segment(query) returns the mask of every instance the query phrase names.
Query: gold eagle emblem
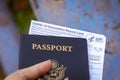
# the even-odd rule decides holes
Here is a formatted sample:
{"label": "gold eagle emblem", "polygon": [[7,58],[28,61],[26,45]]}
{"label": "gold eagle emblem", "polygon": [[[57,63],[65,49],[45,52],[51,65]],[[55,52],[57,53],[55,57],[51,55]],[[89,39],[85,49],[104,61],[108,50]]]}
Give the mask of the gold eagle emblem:
{"label": "gold eagle emblem", "polygon": [[65,75],[65,70],[68,68],[63,66],[64,65],[59,65],[58,61],[53,59],[51,60],[52,62],[52,68],[49,72],[38,79],[36,80],[69,80],[69,78],[68,77],[64,79],[63,79]]}

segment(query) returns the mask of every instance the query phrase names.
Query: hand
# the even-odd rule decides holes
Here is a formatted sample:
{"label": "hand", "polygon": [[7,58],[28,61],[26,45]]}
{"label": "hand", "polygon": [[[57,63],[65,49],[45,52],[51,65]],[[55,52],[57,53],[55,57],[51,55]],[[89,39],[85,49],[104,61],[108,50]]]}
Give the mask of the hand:
{"label": "hand", "polygon": [[48,72],[52,67],[52,63],[51,60],[48,60],[43,62],[30,67],[19,70],[13,73],[7,77],[6,76],[5,80],[33,80]]}

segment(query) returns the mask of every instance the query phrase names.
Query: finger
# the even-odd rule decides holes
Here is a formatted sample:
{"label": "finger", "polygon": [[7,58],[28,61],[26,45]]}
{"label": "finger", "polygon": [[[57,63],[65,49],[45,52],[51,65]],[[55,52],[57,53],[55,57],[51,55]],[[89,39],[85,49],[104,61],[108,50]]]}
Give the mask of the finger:
{"label": "finger", "polygon": [[39,64],[32,66],[32,67],[21,70],[21,73],[23,73],[25,78],[30,79],[35,79],[44,74],[50,70],[52,66],[52,64],[50,60],[46,60],[48,61],[45,61]]}
{"label": "finger", "polygon": [[[46,73],[51,69],[52,65],[51,60],[46,60],[48,61],[45,61],[41,63],[35,65],[31,67],[20,70],[19,70],[11,75],[13,77],[11,79],[14,80],[14,79],[21,80],[32,80],[37,78]],[[8,80],[7,78],[6,80]],[[16,78],[17,77],[19,78]],[[9,80],[10,80],[10,79],[9,79]]]}

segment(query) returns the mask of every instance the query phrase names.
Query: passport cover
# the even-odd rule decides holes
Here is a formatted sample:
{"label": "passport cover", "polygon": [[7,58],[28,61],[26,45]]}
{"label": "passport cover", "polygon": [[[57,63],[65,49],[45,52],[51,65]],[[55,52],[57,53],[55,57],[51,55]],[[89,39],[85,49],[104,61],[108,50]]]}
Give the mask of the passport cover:
{"label": "passport cover", "polygon": [[20,35],[19,60],[19,69],[20,69],[31,66],[38,63],[46,60],[51,59],[54,65],[52,67],[51,71],[44,75],[38,80],[89,80],[89,76],[88,59],[87,47],[87,43],[86,39],[81,38],[77,38],[61,37],[50,36],[32,35],[27,35],[24,34]]}

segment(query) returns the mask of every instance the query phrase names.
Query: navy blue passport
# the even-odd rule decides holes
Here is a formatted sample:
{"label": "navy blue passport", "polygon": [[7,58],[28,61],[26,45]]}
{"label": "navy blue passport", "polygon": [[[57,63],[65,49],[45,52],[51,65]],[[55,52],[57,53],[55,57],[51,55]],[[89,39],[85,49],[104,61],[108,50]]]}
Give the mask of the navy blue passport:
{"label": "navy blue passport", "polygon": [[31,66],[33,65],[49,59],[51,59],[51,60],[53,64],[51,71],[50,71],[38,79],[41,80],[89,80],[89,76],[88,59],[87,47],[87,43],[86,39],[81,38],[77,38],[59,37],[50,36],[32,35],[20,35],[19,60],[19,69],[20,69]]}

